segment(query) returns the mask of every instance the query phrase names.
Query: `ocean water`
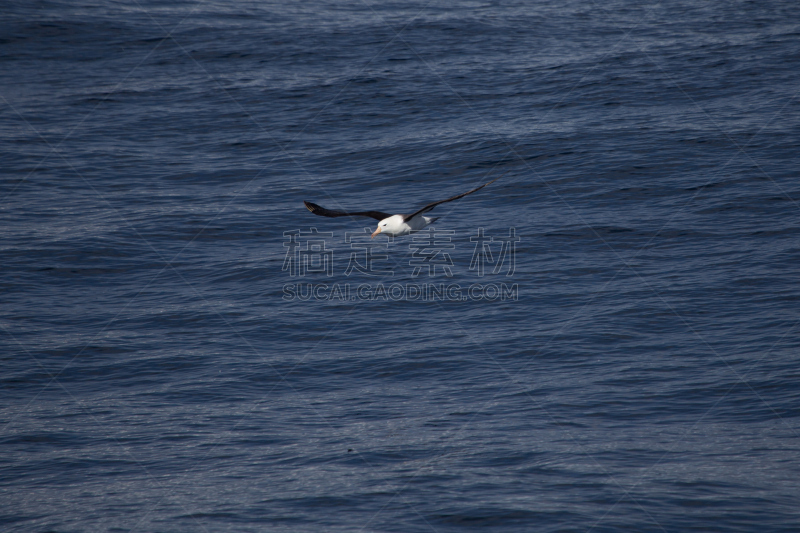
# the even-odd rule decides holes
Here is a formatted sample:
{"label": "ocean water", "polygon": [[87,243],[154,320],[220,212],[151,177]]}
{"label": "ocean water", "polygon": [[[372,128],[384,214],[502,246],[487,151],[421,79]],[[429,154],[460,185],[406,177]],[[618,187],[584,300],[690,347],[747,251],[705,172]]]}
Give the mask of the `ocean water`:
{"label": "ocean water", "polygon": [[[800,127],[800,14],[794,2],[478,1],[65,1],[5,2],[0,12],[0,395],[0,529],[11,532],[422,531],[800,531],[800,306]],[[369,237],[377,222],[368,218],[322,218],[305,210],[303,199],[334,209],[409,212],[503,176],[473,195],[436,207],[434,230],[400,238]]]}

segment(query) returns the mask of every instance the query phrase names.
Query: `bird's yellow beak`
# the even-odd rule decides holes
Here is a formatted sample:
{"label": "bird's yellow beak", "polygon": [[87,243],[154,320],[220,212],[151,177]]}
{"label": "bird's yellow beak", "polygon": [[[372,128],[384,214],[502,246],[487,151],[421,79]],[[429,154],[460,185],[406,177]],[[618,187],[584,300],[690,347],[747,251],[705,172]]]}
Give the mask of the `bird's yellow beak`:
{"label": "bird's yellow beak", "polygon": [[377,234],[381,233],[381,229],[379,226],[373,234],[372,232],[371,238],[374,238]]}

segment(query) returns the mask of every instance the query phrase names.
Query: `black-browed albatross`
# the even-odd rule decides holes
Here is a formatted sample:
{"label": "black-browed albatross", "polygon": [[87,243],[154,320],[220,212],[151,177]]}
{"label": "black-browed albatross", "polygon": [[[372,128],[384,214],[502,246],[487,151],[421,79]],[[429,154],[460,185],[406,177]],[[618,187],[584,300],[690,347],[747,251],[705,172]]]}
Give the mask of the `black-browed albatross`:
{"label": "black-browed albatross", "polygon": [[357,211],[350,212],[330,210],[304,200],[305,207],[312,213],[319,216],[336,217],[349,216],[353,217],[362,216],[373,218],[379,220],[378,227],[372,235],[373,239],[378,233],[384,233],[390,236],[403,236],[421,230],[435,221],[440,217],[428,217],[423,215],[438,205],[444,203],[456,200],[475,192],[498,180],[504,174],[491,181],[464,193],[443,200],[430,203],[413,213],[405,215],[399,214],[393,215],[378,211]]}

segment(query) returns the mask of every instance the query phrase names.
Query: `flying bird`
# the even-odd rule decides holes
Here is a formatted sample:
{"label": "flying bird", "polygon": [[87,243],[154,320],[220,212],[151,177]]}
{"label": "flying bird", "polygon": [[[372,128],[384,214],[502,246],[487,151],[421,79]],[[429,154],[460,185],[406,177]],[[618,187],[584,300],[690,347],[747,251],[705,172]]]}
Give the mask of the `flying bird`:
{"label": "flying bird", "polygon": [[379,221],[377,229],[372,234],[372,238],[381,233],[394,237],[406,235],[421,230],[440,218],[423,216],[423,214],[429,212],[438,205],[456,200],[475,192],[498,180],[504,174],[491,181],[464,193],[442,200],[430,203],[418,210],[410,214],[391,214],[378,211],[356,211],[350,212],[330,210],[308,201],[304,201],[304,205],[312,214],[328,217],[340,217],[347,216],[356,217],[361,216],[373,218]]}

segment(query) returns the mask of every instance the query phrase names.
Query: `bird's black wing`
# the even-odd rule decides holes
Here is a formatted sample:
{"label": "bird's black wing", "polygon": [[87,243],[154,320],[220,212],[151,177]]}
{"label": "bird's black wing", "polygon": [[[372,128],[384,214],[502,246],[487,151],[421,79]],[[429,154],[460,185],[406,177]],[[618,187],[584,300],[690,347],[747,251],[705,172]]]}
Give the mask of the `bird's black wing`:
{"label": "bird's black wing", "polygon": [[326,209],[316,204],[304,200],[305,207],[312,213],[316,215],[328,217],[338,217],[349,216],[353,217],[360,216],[370,217],[379,221],[392,216],[391,214],[375,211],[347,212]]}
{"label": "bird's black wing", "polygon": [[425,206],[414,213],[403,216],[405,222],[406,222],[418,215],[428,212],[438,205],[444,203],[456,200],[473,193],[501,178],[506,173],[493,180],[469,191],[452,197],[447,199],[431,203]]}

